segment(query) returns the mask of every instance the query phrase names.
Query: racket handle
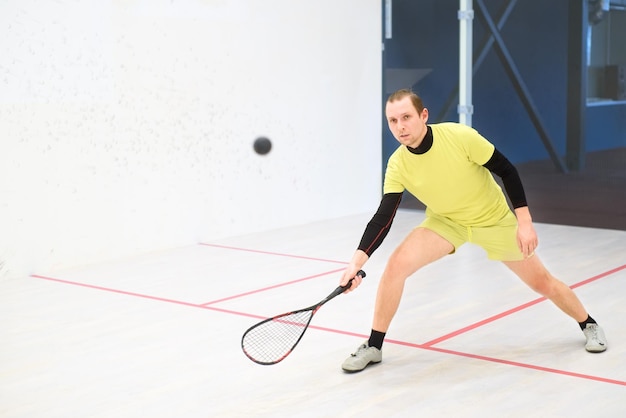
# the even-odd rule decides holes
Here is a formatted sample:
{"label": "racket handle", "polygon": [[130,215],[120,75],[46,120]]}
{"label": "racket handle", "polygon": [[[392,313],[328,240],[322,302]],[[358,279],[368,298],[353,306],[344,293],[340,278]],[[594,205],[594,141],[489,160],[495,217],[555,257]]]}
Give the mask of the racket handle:
{"label": "racket handle", "polygon": [[[318,307],[322,305],[328,301],[341,294],[350,287],[354,278],[353,278],[349,280],[349,282],[344,286],[339,286],[330,294],[322,301],[318,304]],[[360,270],[356,273],[363,278],[367,275],[366,274],[363,270]]]}
{"label": "racket handle", "polygon": [[[343,291],[347,290],[352,284],[354,278],[351,278],[345,286],[340,286],[340,287],[342,290]],[[356,275],[359,276],[361,276],[361,278],[365,278],[366,277],[366,273],[362,270],[359,270]]]}

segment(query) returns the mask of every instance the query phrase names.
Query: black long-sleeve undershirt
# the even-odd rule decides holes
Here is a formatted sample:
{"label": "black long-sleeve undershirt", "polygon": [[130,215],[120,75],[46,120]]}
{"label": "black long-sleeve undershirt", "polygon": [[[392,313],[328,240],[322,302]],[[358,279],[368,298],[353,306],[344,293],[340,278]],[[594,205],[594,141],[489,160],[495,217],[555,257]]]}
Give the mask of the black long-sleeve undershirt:
{"label": "black long-sleeve undershirt", "polygon": [[513,208],[517,208],[527,206],[527,202],[523,186],[517,170],[513,164],[502,154],[496,148],[491,158],[483,166],[501,178],[502,182]]}
{"label": "black long-sleeve undershirt", "polygon": [[387,235],[391,226],[396,213],[402,198],[403,193],[388,193],[383,195],[377,211],[367,225],[360,242],[358,249],[364,251],[369,257],[379,247]]}
{"label": "black long-sleeve undershirt", "polygon": [[[388,193],[383,195],[379,206],[376,213],[368,223],[361,239],[358,249],[364,251],[369,257],[380,246],[387,235],[392,224],[403,195],[402,193]],[[483,166],[501,178],[506,192],[514,208],[522,207],[527,205],[525,194],[522,183],[517,170],[507,158],[495,148],[493,155]]]}

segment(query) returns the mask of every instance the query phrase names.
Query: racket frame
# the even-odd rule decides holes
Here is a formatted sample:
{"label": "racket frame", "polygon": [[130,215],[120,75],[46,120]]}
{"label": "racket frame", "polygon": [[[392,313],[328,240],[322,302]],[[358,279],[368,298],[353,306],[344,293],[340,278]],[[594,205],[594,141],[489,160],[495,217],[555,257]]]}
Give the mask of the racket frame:
{"label": "racket frame", "polygon": [[[318,303],[305,308],[283,313],[272,317],[267,318],[253,325],[246,330],[242,336],[241,343],[242,350],[247,357],[254,362],[261,365],[273,365],[278,363],[285,359],[295,348],[301,340],[309,326],[315,313],[325,304],[337,296],[343,293],[351,286],[354,279],[350,279],[348,283],[344,286],[339,286],[332,292]],[[245,339],[249,332],[269,322],[277,321],[284,317],[310,311],[311,313],[299,336],[291,347],[286,353],[276,360],[272,361],[264,361],[254,358],[255,357],[247,352],[245,345]],[[363,270],[359,270],[356,275],[365,278],[366,274]]]}

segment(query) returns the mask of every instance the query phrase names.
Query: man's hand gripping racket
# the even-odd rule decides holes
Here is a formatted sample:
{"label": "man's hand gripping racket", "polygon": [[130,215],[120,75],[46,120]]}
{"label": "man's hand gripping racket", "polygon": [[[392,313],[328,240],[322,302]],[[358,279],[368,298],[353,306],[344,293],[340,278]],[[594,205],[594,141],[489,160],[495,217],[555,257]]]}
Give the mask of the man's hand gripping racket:
{"label": "man's hand gripping racket", "polygon": [[[243,334],[241,344],[244,354],[254,362],[264,365],[272,365],[281,361],[289,355],[301,340],[311,321],[313,316],[319,309],[324,304],[350,288],[353,278],[344,286],[339,286],[325,298],[316,304],[306,308],[281,314],[264,320],[252,326]],[[361,279],[366,276],[364,271],[360,270],[357,274]]]}

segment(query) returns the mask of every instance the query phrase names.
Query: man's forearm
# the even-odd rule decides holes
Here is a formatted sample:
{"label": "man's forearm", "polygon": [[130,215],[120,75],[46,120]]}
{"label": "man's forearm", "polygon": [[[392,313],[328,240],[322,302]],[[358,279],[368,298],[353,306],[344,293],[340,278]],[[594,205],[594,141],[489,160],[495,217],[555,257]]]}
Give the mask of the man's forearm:
{"label": "man's forearm", "polygon": [[528,206],[523,206],[514,209],[516,217],[517,217],[518,221],[518,223],[532,223],[532,219]]}

